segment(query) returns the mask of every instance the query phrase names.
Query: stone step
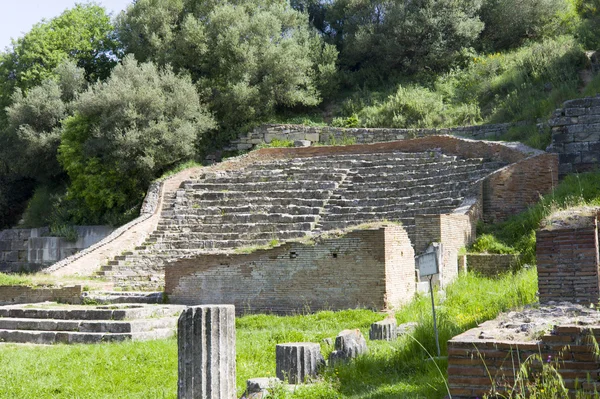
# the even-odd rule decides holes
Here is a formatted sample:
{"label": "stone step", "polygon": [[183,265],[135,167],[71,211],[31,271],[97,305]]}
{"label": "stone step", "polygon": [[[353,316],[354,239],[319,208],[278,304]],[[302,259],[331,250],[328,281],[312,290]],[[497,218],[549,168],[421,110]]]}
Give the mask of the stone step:
{"label": "stone step", "polygon": [[240,183],[232,184],[228,182],[222,183],[208,183],[200,182],[186,185],[186,194],[195,191],[203,191],[221,192],[234,191],[241,192],[264,191],[276,191],[280,190],[284,191],[293,190],[334,190],[337,186],[337,182],[331,181],[304,180],[299,181],[294,179],[289,181],[272,181],[262,182]]}
{"label": "stone step", "polygon": [[249,204],[232,207],[228,206],[221,206],[199,207],[189,206],[185,208],[185,215],[218,215],[242,213],[274,213],[294,215],[319,215],[321,208],[319,207],[314,207],[291,205],[287,206],[271,205],[270,204],[260,205]]}
{"label": "stone step", "polygon": [[237,214],[197,215],[186,214],[182,215],[177,215],[174,221],[178,221],[178,225],[187,224],[225,224],[244,224],[267,223],[283,224],[306,223],[314,223],[317,219],[319,215],[296,215],[273,213],[258,213],[254,214],[242,213]]}
{"label": "stone step", "polygon": [[161,249],[172,248],[163,246],[165,244],[173,244],[178,243],[182,244],[186,242],[190,243],[192,249],[194,242],[198,241],[215,240],[219,241],[228,240],[267,240],[271,239],[285,240],[302,237],[308,234],[308,230],[299,231],[297,230],[277,230],[270,232],[255,232],[251,231],[242,233],[190,233],[166,235],[154,245],[154,249]]}
{"label": "stone step", "polygon": [[232,190],[224,192],[190,192],[187,198],[197,200],[217,200],[219,201],[240,198],[244,198],[249,199],[249,202],[253,202],[255,198],[270,198],[311,199],[327,199],[331,194],[331,190],[295,190],[249,191],[237,191],[232,189]]}
{"label": "stone step", "polygon": [[161,226],[157,233],[162,234],[161,237],[167,234],[175,235],[185,233],[230,233],[252,231],[257,233],[287,230],[306,231],[312,228],[314,222],[286,223],[235,223],[213,224],[199,224],[190,219],[190,224],[174,224]]}
{"label": "stone step", "polygon": [[175,305],[154,305],[146,306],[142,305],[102,306],[91,307],[81,306],[74,306],[67,308],[41,307],[31,308],[18,305],[14,306],[6,306],[0,307],[0,318],[19,318],[42,319],[75,320],[115,320],[119,321],[144,318],[177,316],[184,307]]}
{"label": "stone step", "polygon": [[0,318],[0,330],[28,330],[51,331],[65,331],[87,333],[131,333],[149,331],[157,329],[174,328],[177,323],[177,317],[169,317],[167,318],[152,318],[128,321],[120,321],[104,320],[100,321],[86,320],[35,319],[31,318]]}
{"label": "stone step", "polygon": [[421,208],[417,211],[412,209],[404,210],[394,210],[386,212],[359,212],[351,214],[337,213],[339,214],[327,214],[322,220],[320,224],[323,225],[330,222],[350,220],[372,221],[379,220],[404,220],[407,218],[413,218],[417,214],[436,214],[449,213],[457,207],[454,206],[450,206],[446,207],[435,207]]}
{"label": "stone step", "polygon": [[431,195],[437,194],[439,199],[441,196],[453,198],[458,198],[463,196],[470,188],[469,184],[465,184],[461,187],[459,184],[453,183],[441,186],[437,185],[419,186],[419,188],[393,188],[395,187],[374,189],[370,191],[361,190],[359,191],[345,191],[333,196],[329,203],[336,200],[371,200],[385,198],[411,198],[417,201],[421,198],[425,198]]}
{"label": "stone step", "polygon": [[482,169],[474,169],[467,171],[459,171],[453,170],[446,174],[433,174],[421,173],[420,175],[414,174],[377,173],[375,174],[364,174],[358,173],[352,176],[352,180],[346,180],[345,185],[349,181],[358,187],[368,187],[369,184],[377,186],[378,185],[396,183],[394,182],[402,183],[406,186],[413,186],[427,184],[435,184],[447,181],[466,181],[477,180],[489,174],[488,170]]}
{"label": "stone step", "polygon": [[360,206],[363,204],[349,201],[343,206],[335,205],[328,205],[323,216],[325,220],[329,215],[338,214],[353,214],[363,212],[376,213],[380,212],[403,211],[410,215],[420,214],[422,209],[434,207],[449,207],[453,209],[459,206],[462,202],[462,198],[451,198],[443,197],[440,199],[432,199],[430,195],[425,197],[430,199],[418,202],[412,201],[408,198],[404,201],[377,206]]}
{"label": "stone step", "polygon": [[242,196],[236,198],[236,197],[221,199],[213,199],[209,200],[205,199],[200,200],[192,198],[187,198],[190,203],[189,208],[195,204],[199,209],[206,207],[233,207],[253,205],[254,206],[304,206],[314,208],[323,207],[324,199],[298,198],[289,197],[285,198],[270,197],[258,198],[253,198],[249,200]]}
{"label": "stone step", "polygon": [[[284,170],[279,169],[275,170],[266,170],[261,173],[257,172],[253,173],[243,172],[220,177],[214,177],[190,181],[188,184],[205,183],[236,184],[267,182],[285,182],[291,179],[295,181],[341,181],[346,174],[347,171],[335,173],[323,173],[311,172],[304,169]],[[187,188],[187,185],[183,187]]]}
{"label": "stone step", "polygon": [[105,342],[119,342],[129,340],[139,341],[143,340],[160,339],[172,337],[176,332],[176,328],[165,328],[151,331],[124,333],[99,333],[60,331],[41,331],[19,330],[0,330],[0,342],[20,343],[41,344],[47,345],[56,344],[93,344]]}

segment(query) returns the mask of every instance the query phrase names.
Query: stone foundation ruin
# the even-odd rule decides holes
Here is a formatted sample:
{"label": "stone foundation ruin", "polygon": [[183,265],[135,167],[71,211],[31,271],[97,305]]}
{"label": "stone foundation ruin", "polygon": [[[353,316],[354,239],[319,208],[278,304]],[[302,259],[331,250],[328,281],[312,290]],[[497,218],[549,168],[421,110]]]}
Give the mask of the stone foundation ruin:
{"label": "stone foundation ruin", "polygon": [[600,335],[600,312],[589,304],[597,305],[600,294],[598,282],[599,271],[597,226],[599,209],[593,208],[579,208],[556,213],[546,220],[545,224],[537,233],[537,255],[540,308],[531,307],[519,312],[509,312],[455,337],[448,342],[448,381],[452,397],[458,399],[481,397],[493,389],[499,392],[505,392],[515,388],[515,381],[526,378],[518,374],[523,363],[532,372],[539,371],[543,363],[550,364],[558,371],[566,387],[572,391],[576,389],[592,392],[600,388],[600,358],[596,348]]}

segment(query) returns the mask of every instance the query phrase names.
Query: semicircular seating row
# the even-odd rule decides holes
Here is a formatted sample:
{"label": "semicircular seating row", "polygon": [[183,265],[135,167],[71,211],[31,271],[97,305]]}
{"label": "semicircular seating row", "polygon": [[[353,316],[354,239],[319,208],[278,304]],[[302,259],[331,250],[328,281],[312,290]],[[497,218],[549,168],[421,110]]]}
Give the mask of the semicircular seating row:
{"label": "semicircular seating row", "polygon": [[335,155],[256,162],[242,169],[233,171],[206,173],[195,180],[184,182],[179,190],[165,199],[158,227],[145,245],[118,257],[102,268],[98,275],[112,278],[116,285],[145,289],[159,288],[164,278],[164,262],[197,253],[232,251],[237,248],[261,245],[309,236],[316,233],[382,220],[401,222],[411,238],[414,233],[414,215],[449,213],[459,206],[477,181],[504,165],[496,162],[485,162],[481,159],[463,159],[434,152],[410,153],[395,152],[390,153]]}

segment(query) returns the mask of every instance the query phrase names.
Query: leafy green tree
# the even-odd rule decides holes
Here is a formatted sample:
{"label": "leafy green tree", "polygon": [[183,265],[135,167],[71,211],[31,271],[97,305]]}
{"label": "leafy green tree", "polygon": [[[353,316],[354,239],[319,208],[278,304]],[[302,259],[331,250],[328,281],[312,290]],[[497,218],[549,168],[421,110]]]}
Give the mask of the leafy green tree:
{"label": "leafy green tree", "polygon": [[71,178],[67,198],[76,203],[77,211],[73,216],[74,222],[98,223],[107,221],[113,215],[125,214],[138,206],[150,182],[168,168],[179,162],[192,158],[194,151],[194,144],[202,134],[214,127],[214,121],[200,101],[196,90],[189,77],[176,75],[169,67],[161,71],[152,63],[138,64],[131,54],[124,58],[122,65],[115,67],[110,78],[105,83],[97,82],[77,98],[73,106],[75,113],[64,122],[58,160]]}
{"label": "leafy green tree", "polygon": [[271,115],[278,108],[302,105],[313,106],[320,103],[322,91],[331,91],[329,84],[335,72],[336,51],[333,47],[325,44],[317,33],[309,27],[307,15],[292,9],[287,2],[268,0],[230,0],[221,2],[193,0],[137,0],[117,21],[117,31],[127,51],[134,53],[140,61],[152,60],[161,65],[171,63],[176,71],[188,71],[215,113],[225,135],[236,133],[248,124]]}
{"label": "leafy green tree", "polygon": [[61,63],[52,73],[57,77],[44,80],[40,85],[30,89],[26,96],[22,90],[17,88],[12,97],[12,105],[6,108],[8,124],[3,134],[6,143],[0,151],[0,156],[8,162],[10,171],[15,174],[24,177],[29,178],[44,184],[51,182],[55,183],[64,173],[57,160],[57,151],[61,134],[61,121],[70,114],[70,103],[74,98],[85,86],[84,70],[76,66],[74,62],[67,60]]}
{"label": "leafy green tree", "polygon": [[479,0],[424,0],[402,1],[366,0],[336,0],[328,9],[327,16],[329,35],[340,51],[340,65],[348,71],[367,70],[384,79],[390,75],[420,72],[427,70],[446,70],[455,60],[462,49],[473,45],[484,25],[479,19],[478,14],[481,4]]}
{"label": "leafy green tree", "polygon": [[560,33],[561,15],[569,12],[569,0],[485,0],[481,12],[481,18],[486,25],[481,37],[488,47],[496,51],[519,46],[523,41],[528,39],[532,40],[539,39],[546,35],[553,35]]}
{"label": "leafy green tree", "polygon": [[59,16],[48,21],[43,21],[37,24],[21,38],[17,39],[7,51],[0,54],[0,107],[3,111],[4,107],[10,104],[11,97],[15,89],[21,89],[24,93],[52,76],[56,67],[66,59],[74,60],[78,66],[84,69],[86,78],[90,82],[108,77],[117,60],[119,53],[119,44],[114,35],[114,29],[104,8],[95,4],[77,4],[74,8],[65,11]]}

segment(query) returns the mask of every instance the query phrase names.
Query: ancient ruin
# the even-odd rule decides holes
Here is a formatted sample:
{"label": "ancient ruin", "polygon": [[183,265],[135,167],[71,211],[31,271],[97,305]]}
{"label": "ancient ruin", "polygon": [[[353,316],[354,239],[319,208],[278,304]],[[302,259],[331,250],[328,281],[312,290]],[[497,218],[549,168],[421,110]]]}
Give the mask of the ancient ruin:
{"label": "ancient ruin", "polygon": [[593,306],[599,302],[598,273],[600,265],[598,259],[598,208],[579,208],[555,213],[546,220],[544,225],[537,233],[537,248],[538,280],[541,306],[503,314],[455,337],[448,342],[448,381],[452,397],[458,399],[480,397],[495,390],[500,393],[520,388],[519,382],[527,378],[520,370],[522,364],[534,374],[543,364],[554,367],[563,379],[565,387],[571,390],[582,389],[587,392],[593,392],[599,388],[598,373],[600,366],[597,350],[597,343],[600,336],[600,312]]}

